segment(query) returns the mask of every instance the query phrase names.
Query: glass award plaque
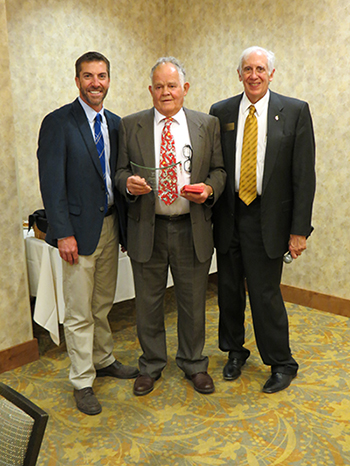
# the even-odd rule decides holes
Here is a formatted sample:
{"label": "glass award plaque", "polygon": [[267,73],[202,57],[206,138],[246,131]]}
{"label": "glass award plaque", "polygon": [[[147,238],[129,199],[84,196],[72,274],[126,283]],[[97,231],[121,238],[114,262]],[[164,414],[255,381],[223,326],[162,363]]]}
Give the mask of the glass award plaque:
{"label": "glass award plaque", "polygon": [[179,186],[182,187],[184,183],[183,182],[183,174],[181,161],[165,167],[160,167],[158,168],[142,166],[130,161],[131,168],[133,173],[133,175],[137,175],[145,179],[148,184],[158,196],[158,179],[161,172],[162,172],[162,178],[166,179],[167,175],[167,171],[174,170],[175,166]]}

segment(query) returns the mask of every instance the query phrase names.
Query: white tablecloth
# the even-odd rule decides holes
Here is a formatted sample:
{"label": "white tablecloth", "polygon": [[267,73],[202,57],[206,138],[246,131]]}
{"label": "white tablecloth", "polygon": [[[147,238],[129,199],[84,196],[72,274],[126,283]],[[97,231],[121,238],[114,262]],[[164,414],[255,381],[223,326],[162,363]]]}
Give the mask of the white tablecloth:
{"label": "white tablecloth", "polygon": [[[60,345],[59,328],[59,323],[63,323],[65,311],[62,284],[62,260],[59,255],[57,249],[49,245],[43,240],[38,239],[24,232],[29,284],[30,295],[36,297],[33,320],[50,332],[50,335],[55,344]],[[119,255],[118,272],[114,302],[118,302],[134,298],[134,285],[131,264],[130,260],[126,253],[120,251]],[[216,258],[213,258],[210,271],[211,274],[216,271]],[[168,283],[168,287],[173,285],[171,274],[169,272]]]}

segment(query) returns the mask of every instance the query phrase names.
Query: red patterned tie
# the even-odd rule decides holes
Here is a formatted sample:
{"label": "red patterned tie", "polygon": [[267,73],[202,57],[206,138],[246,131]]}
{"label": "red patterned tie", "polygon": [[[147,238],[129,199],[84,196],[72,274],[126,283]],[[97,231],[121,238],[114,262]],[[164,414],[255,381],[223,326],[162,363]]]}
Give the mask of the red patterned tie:
{"label": "red patterned tie", "polygon": [[[158,193],[161,200],[167,205],[172,204],[178,197],[177,174],[177,166],[175,165],[168,169],[160,170],[158,185]],[[173,120],[172,118],[166,118],[161,137],[160,162],[160,168],[176,164],[176,152],[174,139],[170,131],[170,127]]]}

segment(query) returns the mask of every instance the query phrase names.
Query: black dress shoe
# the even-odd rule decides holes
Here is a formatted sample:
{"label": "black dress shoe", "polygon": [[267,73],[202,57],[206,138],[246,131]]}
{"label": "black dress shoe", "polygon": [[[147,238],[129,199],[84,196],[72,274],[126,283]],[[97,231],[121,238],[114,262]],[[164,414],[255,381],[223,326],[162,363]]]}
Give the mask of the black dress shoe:
{"label": "black dress shoe", "polygon": [[108,376],[117,378],[122,379],[130,379],[135,378],[139,375],[139,370],[135,367],[128,366],[124,365],[118,361],[114,361],[112,364],[104,368],[96,370],[96,377],[103,377]]}
{"label": "black dress shoe", "polygon": [[154,388],[154,382],[160,378],[160,374],[155,378],[150,377],[148,374],[139,374],[136,379],[134,383],[133,391],[134,395],[138,396],[142,396],[147,394],[151,392]]}
{"label": "black dress shoe", "polygon": [[241,374],[241,367],[245,364],[246,360],[244,360],[236,358],[231,358],[233,359],[229,359],[225,366],[223,370],[223,376],[225,380],[233,381],[234,380],[238,378]]}
{"label": "black dress shoe", "polygon": [[204,394],[208,394],[213,393],[215,389],[213,381],[210,375],[206,372],[201,372],[191,375],[191,376],[186,374],[185,377],[193,382],[194,389],[198,392]]}
{"label": "black dress shoe", "polygon": [[271,394],[282,390],[288,387],[293,379],[296,377],[296,374],[290,375],[292,374],[287,374],[276,372],[277,373],[272,373],[272,374],[265,384],[262,390],[265,393]]}
{"label": "black dress shoe", "polygon": [[74,389],[74,395],[76,403],[78,409],[85,414],[90,415],[95,415],[101,413],[102,408],[95,395],[91,387],[87,387],[79,390]]}

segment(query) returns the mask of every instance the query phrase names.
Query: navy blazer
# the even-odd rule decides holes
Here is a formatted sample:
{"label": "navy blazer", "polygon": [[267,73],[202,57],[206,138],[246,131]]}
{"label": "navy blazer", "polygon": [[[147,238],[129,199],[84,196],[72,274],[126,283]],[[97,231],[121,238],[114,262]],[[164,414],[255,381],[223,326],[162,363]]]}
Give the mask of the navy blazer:
{"label": "navy blazer", "polygon": [[[75,101],[56,110],[45,117],[40,130],[37,155],[39,162],[39,174],[41,191],[48,222],[46,241],[57,248],[57,239],[73,236],[77,239],[79,255],[91,255],[95,250],[99,240],[104,218],[105,189],[102,170],[92,132],[84,110],[77,99]],[[117,161],[119,116],[105,110],[109,133],[110,143],[110,158],[111,176],[113,184]],[[120,242],[125,244],[125,208],[124,201],[114,188],[117,211],[122,228]]]}
{"label": "navy blazer", "polygon": [[[287,251],[290,234],[309,236],[312,230],[311,221],[312,208],[315,190],[315,142],[312,122],[308,104],[302,101],[280,95],[270,91],[267,128],[267,140],[261,200],[261,219],[262,235],[265,249],[270,259],[280,257]],[[218,117],[220,121],[222,147],[227,178],[225,191],[213,209],[214,233],[215,246],[219,251],[226,254],[235,231],[235,163],[237,128],[239,107],[243,94],[236,96],[214,104],[210,110],[211,114]]]}

